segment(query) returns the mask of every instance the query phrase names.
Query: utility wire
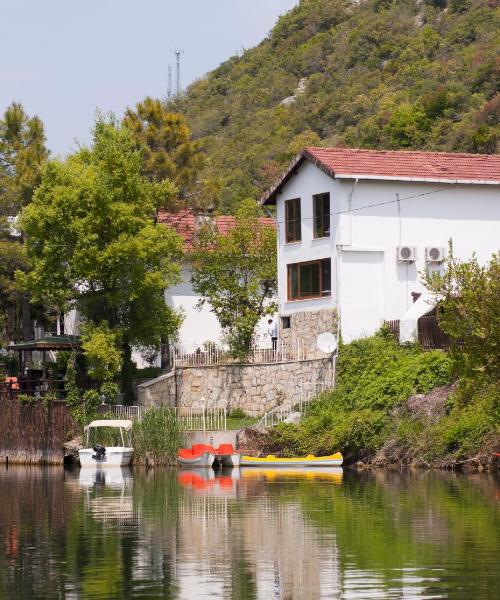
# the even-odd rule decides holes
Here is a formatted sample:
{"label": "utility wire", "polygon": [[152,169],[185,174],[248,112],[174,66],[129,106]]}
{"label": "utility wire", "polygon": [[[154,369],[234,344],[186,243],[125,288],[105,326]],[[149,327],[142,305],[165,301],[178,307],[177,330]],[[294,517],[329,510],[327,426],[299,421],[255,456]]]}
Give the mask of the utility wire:
{"label": "utility wire", "polygon": [[[396,194],[396,199],[365,205],[347,210],[332,212],[327,215],[329,216],[335,216],[343,214],[347,214],[358,211],[370,208],[398,203],[407,200],[443,192],[449,190],[449,188],[442,188],[406,197],[398,197]],[[177,219],[171,223],[158,223],[158,225],[166,225],[177,224],[182,221],[182,217],[179,215]],[[61,247],[69,247],[69,244],[50,244],[50,248]],[[314,220],[315,216],[311,217],[302,217],[300,221]],[[283,220],[281,221],[273,218],[276,224],[284,224],[287,222]]]}
{"label": "utility wire", "polygon": [[[348,210],[333,212],[329,213],[328,216],[334,216],[344,214],[348,214],[356,211],[360,211],[369,208],[393,204],[406,200],[420,197],[438,193],[445,191],[448,191],[449,188],[443,188],[423,193],[405,197],[400,197],[395,199],[373,204],[366,205]],[[315,216],[311,217],[301,217],[301,221],[310,220],[314,220]],[[280,221],[276,220],[276,223],[283,224],[287,221]]]}

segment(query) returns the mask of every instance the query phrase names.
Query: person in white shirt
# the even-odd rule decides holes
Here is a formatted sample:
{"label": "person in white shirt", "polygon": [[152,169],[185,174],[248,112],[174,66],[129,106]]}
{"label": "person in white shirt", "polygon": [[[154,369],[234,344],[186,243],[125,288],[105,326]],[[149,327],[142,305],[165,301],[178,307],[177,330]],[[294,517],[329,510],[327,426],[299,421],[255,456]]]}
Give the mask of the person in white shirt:
{"label": "person in white shirt", "polygon": [[277,323],[272,320],[274,319],[269,319],[268,322],[268,332],[271,338],[272,344],[272,350],[275,351],[277,350],[278,330]]}

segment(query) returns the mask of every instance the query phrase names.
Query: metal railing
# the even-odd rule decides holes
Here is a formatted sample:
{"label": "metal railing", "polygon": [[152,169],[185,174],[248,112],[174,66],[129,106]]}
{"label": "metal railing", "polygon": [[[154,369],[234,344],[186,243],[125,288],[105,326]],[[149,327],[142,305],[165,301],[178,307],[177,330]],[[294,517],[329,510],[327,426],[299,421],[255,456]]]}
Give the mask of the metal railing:
{"label": "metal railing", "polygon": [[310,402],[320,394],[334,388],[334,380],[310,383],[301,382],[299,396],[296,401],[293,400],[286,405],[278,406],[271,410],[265,413],[258,423],[258,426],[269,427],[273,427],[279,423],[290,420],[291,416],[295,414],[302,416],[307,413]]}
{"label": "metal railing", "polygon": [[[171,411],[175,411],[181,422],[183,430],[188,431],[192,431],[199,430],[203,431],[212,430],[226,430],[227,426],[227,412],[225,408],[205,409],[197,409],[186,407],[169,407]],[[140,420],[150,407],[130,405],[117,405],[101,404],[98,410],[102,414],[111,414],[117,418],[129,419],[131,420],[136,419]]]}
{"label": "metal railing", "polygon": [[269,343],[269,347],[259,347],[255,346],[250,349],[244,360],[237,359],[230,355],[229,350],[213,345],[208,345],[205,348],[197,346],[174,348],[173,355],[174,367],[190,367],[235,364],[255,364],[289,362],[305,359],[305,351],[303,345],[299,339],[291,343],[283,341],[278,341],[276,348],[274,350]]}

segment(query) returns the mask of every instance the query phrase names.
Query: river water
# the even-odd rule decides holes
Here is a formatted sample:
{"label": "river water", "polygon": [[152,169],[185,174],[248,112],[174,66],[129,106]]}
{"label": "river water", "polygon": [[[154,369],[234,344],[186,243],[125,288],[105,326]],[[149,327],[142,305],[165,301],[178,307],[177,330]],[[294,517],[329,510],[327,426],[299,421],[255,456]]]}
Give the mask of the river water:
{"label": "river water", "polygon": [[0,599],[105,599],[138,598],[192,599],[207,598],[243,600],[249,599],[390,598],[451,598],[472,600],[500,597],[500,480],[494,475],[468,475],[428,472],[402,473],[385,470],[359,473],[346,470],[284,472],[236,469],[220,474],[168,470],[112,469],[108,470],[12,467],[0,470]]}

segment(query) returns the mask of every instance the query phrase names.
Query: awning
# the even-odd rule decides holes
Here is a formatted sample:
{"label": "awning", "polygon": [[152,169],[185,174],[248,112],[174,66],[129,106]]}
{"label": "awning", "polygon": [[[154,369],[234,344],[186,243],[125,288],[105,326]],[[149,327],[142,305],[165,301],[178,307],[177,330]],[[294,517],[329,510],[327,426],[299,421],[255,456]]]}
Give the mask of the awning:
{"label": "awning", "polygon": [[27,341],[7,346],[5,350],[22,351],[40,351],[45,350],[49,351],[68,350],[81,347],[81,340],[79,336],[69,335],[61,335],[59,336],[48,336],[40,339]]}
{"label": "awning", "polygon": [[95,420],[90,423],[84,427],[85,432],[86,431],[91,428],[106,427],[122,428],[127,431],[132,429],[132,420]]}
{"label": "awning", "polygon": [[421,295],[400,320],[400,330],[399,339],[400,343],[405,343],[417,341],[418,336],[418,322],[419,318],[432,311],[438,302],[437,295],[426,292]]}

